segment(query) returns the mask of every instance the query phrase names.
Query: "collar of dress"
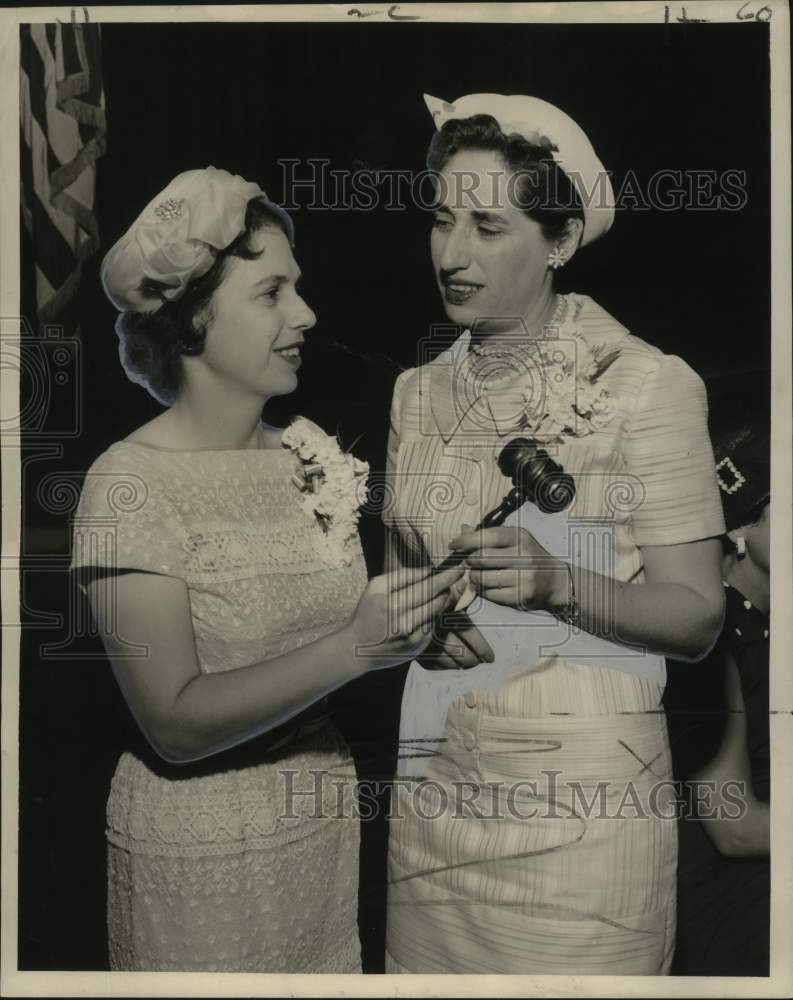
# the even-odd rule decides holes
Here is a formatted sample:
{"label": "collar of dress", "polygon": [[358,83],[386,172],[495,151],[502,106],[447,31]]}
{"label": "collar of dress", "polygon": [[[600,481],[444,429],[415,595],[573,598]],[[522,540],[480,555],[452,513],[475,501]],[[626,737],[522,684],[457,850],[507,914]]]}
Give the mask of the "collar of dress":
{"label": "collar of dress", "polygon": [[522,389],[522,379],[520,375],[482,393],[472,379],[465,374],[465,364],[469,351],[471,335],[467,329],[451,347],[428,366],[430,403],[433,419],[445,443],[460,433],[502,437],[517,430],[519,418],[525,405]]}
{"label": "collar of dress", "polygon": [[[466,329],[451,346],[426,366],[431,415],[445,444],[461,432],[486,437],[496,434],[498,438],[517,432],[525,404],[522,375],[501,383],[486,393],[478,393],[471,379],[465,377],[464,362],[468,354],[471,336],[470,331]],[[577,331],[589,315],[599,321],[598,339],[600,346],[609,348],[628,334],[628,330],[587,296],[571,293],[565,296],[568,300],[567,318],[564,325]]]}
{"label": "collar of dress", "polygon": [[430,406],[434,421],[445,443],[448,443],[461,426],[465,418],[465,409],[458,397],[458,385],[463,385],[460,381],[460,366],[467,354],[470,342],[470,331],[466,330],[451,346],[428,365]]}

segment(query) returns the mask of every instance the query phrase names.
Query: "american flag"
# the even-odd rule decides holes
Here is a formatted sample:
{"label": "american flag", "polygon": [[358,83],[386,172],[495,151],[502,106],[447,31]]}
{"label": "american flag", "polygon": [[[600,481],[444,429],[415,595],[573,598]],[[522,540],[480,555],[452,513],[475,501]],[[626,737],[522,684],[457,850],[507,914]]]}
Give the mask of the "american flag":
{"label": "american flag", "polygon": [[21,25],[20,30],[21,172],[22,217],[33,247],[37,311],[40,324],[50,322],[60,314],[79,286],[82,263],[99,247],[97,221],[94,212],[96,160],[104,152],[106,124],[101,71],[99,25],[73,22]]}

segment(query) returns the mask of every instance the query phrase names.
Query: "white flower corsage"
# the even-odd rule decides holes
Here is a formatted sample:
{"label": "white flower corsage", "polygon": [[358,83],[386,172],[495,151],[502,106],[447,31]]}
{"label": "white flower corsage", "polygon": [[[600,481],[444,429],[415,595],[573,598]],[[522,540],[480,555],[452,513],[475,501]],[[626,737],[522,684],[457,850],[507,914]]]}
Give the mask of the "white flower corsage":
{"label": "white flower corsage", "polygon": [[560,441],[567,437],[584,437],[607,426],[614,414],[613,403],[608,390],[598,381],[619,355],[619,350],[597,355],[580,332],[574,319],[567,319],[565,315],[570,311],[566,298],[562,297],[561,308],[550,325],[558,332],[556,336],[512,344],[476,345],[469,355],[472,374],[479,389],[485,396],[496,424],[504,430],[525,431],[546,441]]}
{"label": "white flower corsage", "polygon": [[334,565],[351,563],[353,544],[357,538],[357,525],[360,515],[360,509],[366,499],[365,480],[369,470],[368,464],[355,458],[351,453],[342,451],[337,441],[308,419],[299,417],[286,428],[282,436],[282,443],[297,455],[303,462],[300,474],[294,478],[295,485],[304,493],[303,510],[315,516],[322,530],[319,554],[324,561]]}
{"label": "white flower corsage", "polygon": [[525,409],[522,427],[547,438],[582,437],[594,433],[607,425],[614,416],[609,391],[599,385],[599,378],[618,357],[618,350],[597,359],[587,341],[576,331],[568,331],[557,341],[542,342],[538,354],[542,372],[542,391],[538,393],[536,385],[526,386],[524,390]]}

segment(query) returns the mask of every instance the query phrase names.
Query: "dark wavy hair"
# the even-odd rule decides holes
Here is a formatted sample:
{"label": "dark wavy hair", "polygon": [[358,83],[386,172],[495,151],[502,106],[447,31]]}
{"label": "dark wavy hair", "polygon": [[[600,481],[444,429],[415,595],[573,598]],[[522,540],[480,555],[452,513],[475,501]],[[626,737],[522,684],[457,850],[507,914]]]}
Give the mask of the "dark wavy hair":
{"label": "dark wavy hair", "polygon": [[[249,260],[257,258],[261,252],[252,249],[252,239],[255,233],[264,227],[279,228],[291,241],[292,235],[287,215],[261,197],[248,202],[243,232],[226,248],[216,252],[212,267],[203,275],[190,282],[182,296],[176,301],[165,299],[155,313],[145,313],[130,311],[121,313],[116,323],[120,360],[129,379],[142,386],[163,405],[170,406],[176,398],[183,381],[182,355],[199,355],[203,350],[207,327],[212,317],[212,298],[224,279],[229,259],[233,257]],[[161,286],[151,281],[146,290],[154,296],[161,295]]]}
{"label": "dark wavy hair", "polygon": [[491,151],[499,155],[512,173],[518,175],[514,188],[515,202],[529,217],[540,223],[544,237],[550,241],[558,240],[565,232],[569,218],[584,218],[581,201],[570,179],[554,160],[552,153],[557,147],[549,145],[535,145],[518,133],[504,134],[495,118],[487,114],[479,114],[466,118],[447,121],[431,140],[426,162],[431,171],[440,172],[453,156],[462,150],[478,150]]}

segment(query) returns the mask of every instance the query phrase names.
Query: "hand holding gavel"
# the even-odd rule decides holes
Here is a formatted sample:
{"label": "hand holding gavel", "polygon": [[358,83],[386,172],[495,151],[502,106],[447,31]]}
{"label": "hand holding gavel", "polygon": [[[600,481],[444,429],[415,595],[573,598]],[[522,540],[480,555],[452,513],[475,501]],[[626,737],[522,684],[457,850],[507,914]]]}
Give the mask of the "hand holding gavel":
{"label": "hand holding gavel", "polygon": [[[567,473],[536,442],[526,438],[516,438],[507,443],[499,455],[498,464],[502,473],[511,480],[513,486],[500,505],[486,515],[472,531],[501,526],[509,515],[527,502],[532,502],[544,513],[559,513],[571,504],[575,496],[575,484],[573,478]],[[465,559],[465,554],[452,553],[434,571],[441,572]]]}
{"label": "hand holding gavel", "polygon": [[[498,456],[498,465],[503,474],[511,480],[513,486],[500,505],[485,516],[471,532],[500,527],[511,512],[515,511],[529,500],[545,513],[559,512],[569,506],[575,495],[575,481],[535,442],[522,437],[509,441]],[[484,661],[493,662],[493,651],[465,610],[443,612],[438,623],[441,630],[434,650],[422,658],[422,664],[429,669],[467,669]],[[471,557],[470,551],[464,550],[450,554],[434,571],[441,572]],[[498,600],[500,595],[492,595]]]}

